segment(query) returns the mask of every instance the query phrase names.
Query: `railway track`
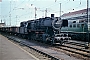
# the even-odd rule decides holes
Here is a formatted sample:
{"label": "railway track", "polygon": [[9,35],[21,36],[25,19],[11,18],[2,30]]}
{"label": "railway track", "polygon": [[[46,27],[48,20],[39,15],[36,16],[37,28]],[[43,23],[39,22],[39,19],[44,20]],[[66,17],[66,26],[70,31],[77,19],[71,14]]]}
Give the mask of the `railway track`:
{"label": "railway track", "polygon": [[[78,54],[80,57],[78,58],[83,59],[84,58],[85,60],[89,60],[90,59],[90,50],[84,48],[85,46],[84,46],[84,43],[82,44],[72,41],[67,42],[63,45],[62,46],[55,46],[56,49],[54,49],[54,47],[51,47],[53,49],[57,51],[58,50],[59,51],[59,50],[63,50],[64,52],[65,53],[66,51],[69,52],[68,55],[72,55],[73,53],[76,58],[77,54]],[[61,60],[53,56],[52,56],[51,55],[47,54],[45,52],[42,52],[43,51],[37,50],[36,48],[33,48],[29,46],[29,44],[24,41],[22,41],[19,39],[11,36],[6,36],[10,40],[13,41],[14,43],[16,43],[21,46],[22,48],[26,49],[26,50],[37,57],[40,58],[40,60]],[[56,49],[58,49],[56,50]],[[34,53],[34,52],[36,52]],[[75,44],[76,43],[76,44]],[[67,53],[66,53],[67,54]],[[38,55],[38,56],[37,56]],[[39,56],[40,55],[40,56]]]}
{"label": "railway track", "polygon": [[38,60],[61,60],[57,58],[48,54],[41,51],[35,48],[33,48],[33,47],[29,45],[27,41],[24,41],[20,39],[10,36],[6,36],[7,38],[16,44],[20,46],[27,51],[32,54],[36,57],[40,59]]}
{"label": "railway track", "polygon": [[79,46],[84,47],[85,47],[86,42],[85,44],[85,42],[78,41],[69,40],[69,41],[65,43],[68,44]]}
{"label": "railway track", "polygon": [[71,56],[73,53],[75,57],[75,53],[77,56],[77,54],[84,58],[86,58],[88,60],[90,59],[90,49],[85,49],[85,43],[83,43],[76,41],[68,41],[70,42],[66,42],[64,45],[60,46],[55,46],[55,48],[61,49],[65,51],[70,52]]}

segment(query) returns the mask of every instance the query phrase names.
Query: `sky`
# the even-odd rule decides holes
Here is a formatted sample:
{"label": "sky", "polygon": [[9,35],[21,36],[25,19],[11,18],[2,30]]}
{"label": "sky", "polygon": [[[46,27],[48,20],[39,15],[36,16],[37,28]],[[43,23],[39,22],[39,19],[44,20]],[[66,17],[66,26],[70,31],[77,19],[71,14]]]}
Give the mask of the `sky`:
{"label": "sky", "polygon": [[6,23],[6,25],[10,26],[8,25],[15,26],[19,26],[20,24],[20,22],[25,21],[31,20],[35,19],[35,6],[36,8],[36,19],[45,17],[45,12],[47,9],[47,16],[49,17],[52,15],[50,14],[55,14],[55,17],[59,17],[60,15],[60,2],[61,4],[61,15],[65,13],[76,11],[84,9],[88,8],[87,7],[87,0],[2,0],[2,2],[0,2],[0,20],[3,20],[1,21]]}

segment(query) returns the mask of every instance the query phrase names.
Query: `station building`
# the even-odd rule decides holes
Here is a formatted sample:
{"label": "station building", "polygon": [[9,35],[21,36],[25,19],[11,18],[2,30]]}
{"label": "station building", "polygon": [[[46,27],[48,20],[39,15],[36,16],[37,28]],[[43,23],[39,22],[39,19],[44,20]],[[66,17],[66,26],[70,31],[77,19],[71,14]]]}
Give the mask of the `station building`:
{"label": "station building", "polygon": [[5,23],[0,23],[0,27],[4,27],[5,25]]}

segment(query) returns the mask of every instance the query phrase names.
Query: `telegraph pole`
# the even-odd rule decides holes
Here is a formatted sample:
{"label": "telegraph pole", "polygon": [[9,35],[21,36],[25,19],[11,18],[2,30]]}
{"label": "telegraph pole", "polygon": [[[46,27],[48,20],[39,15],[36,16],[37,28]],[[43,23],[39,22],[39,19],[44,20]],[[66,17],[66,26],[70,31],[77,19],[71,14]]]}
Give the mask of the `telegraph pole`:
{"label": "telegraph pole", "polygon": [[[60,16],[59,20],[61,20],[61,2],[60,5]],[[60,34],[61,26],[60,26],[59,30],[59,34]]]}
{"label": "telegraph pole", "polygon": [[87,36],[88,34],[87,39],[88,43],[89,41],[89,29],[90,25],[88,24],[90,24],[89,19],[89,12],[88,14],[89,10],[89,0],[87,0],[87,19],[88,29]]}
{"label": "telegraph pole", "polygon": [[47,17],[47,9],[46,7],[45,13],[45,17]]}
{"label": "telegraph pole", "polygon": [[11,25],[11,0],[10,2],[10,13],[9,11],[10,15],[9,18],[10,16],[10,27]]}
{"label": "telegraph pole", "polygon": [[61,2],[60,4],[60,20],[61,18]]}
{"label": "telegraph pole", "polygon": [[35,6],[35,19],[36,21],[36,16],[37,16],[36,12],[37,8]]}
{"label": "telegraph pole", "polygon": [[17,14],[16,16],[16,27],[17,25]]}
{"label": "telegraph pole", "polygon": [[[89,11],[89,7],[88,9],[89,5],[89,0],[87,0],[87,20],[89,25],[89,12],[88,14]],[[87,27],[89,28],[89,26]],[[90,29],[88,29],[88,30],[89,30]]]}

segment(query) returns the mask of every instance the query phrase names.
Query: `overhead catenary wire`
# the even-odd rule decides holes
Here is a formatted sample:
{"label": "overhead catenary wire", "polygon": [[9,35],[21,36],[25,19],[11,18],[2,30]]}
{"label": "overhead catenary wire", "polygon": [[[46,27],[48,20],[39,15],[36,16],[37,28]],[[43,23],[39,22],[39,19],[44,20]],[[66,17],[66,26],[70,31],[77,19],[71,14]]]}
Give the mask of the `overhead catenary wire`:
{"label": "overhead catenary wire", "polygon": [[[51,6],[53,6],[52,4]],[[73,10],[74,10],[74,9],[73,8]]]}
{"label": "overhead catenary wire", "polygon": [[[10,17],[9,15],[10,13],[12,14],[11,17],[12,19],[17,18],[15,17],[18,14],[19,17],[18,18],[24,17],[26,14],[27,16],[31,16],[32,15],[32,17],[34,17],[33,13],[34,13],[34,11],[30,11],[29,8],[23,10],[21,9],[20,10],[18,8],[20,8],[21,6],[24,5],[24,8],[26,8],[24,4],[26,3],[35,5],[36,7],[39,7],[39,6],[36,6],[36,4],[35,4],[36,3],[35,0],[33,0],[33,2],[31,2],[31,0],[23,0],[22,2],[19,3],[17,2],[17,3],[16,2],[15,3],[13,2],[11,3],[11,6],[12,4],[16,4],[12,6],[11,12],[10,12],[7,14],[7,18]],[[45,17],[45,11],[47,7],[47,15],[51,13],[56,13],[56,14],[59,13],[59,3],[61,2],[61,0],[56,0],[56,3],[55,0],[54,0],[55,1],[49,4],[47,4],[47,6],[44,6],[44,7],[40,7],[40,9],[37,10],[37,15],[39,15],[38,12],[42,12],[41,10],[43,10],[44,12],[43,12]],[[67,9],[65,9],[70,11],[71,10],[74,11],[79,8],[83,3],[82,3],[82,0],[78,0],[79,2],[77,2],[79,4],[75,6]],[[67,1],[65,1],[65,3],[62,3],[62,6],[63,6],[63,4],[68,5],[70,2],[73,2],[74,3],[76,0],[73,1],[73,0],[67,0]],[[21,12],[24,12],[22,14],[15,13],[19,11],[22,10]],[[53,9],[54,6],[56,6],[57,9]],[[62,7],[62,11],[63,11],[62,13],[66,11],[64,11],[63,7]],[[16,11],[15,9],[17,9]],[[37,16],[37,18],[39,17]],[[32,12],[32,14],[31,13]],[[30,18],[32,18],[30,17]],[[35,3],[34,2],[35,2]],[[30,15],[31,14],[31,15]],[[5,18],[6,19],[6,18]]]}

